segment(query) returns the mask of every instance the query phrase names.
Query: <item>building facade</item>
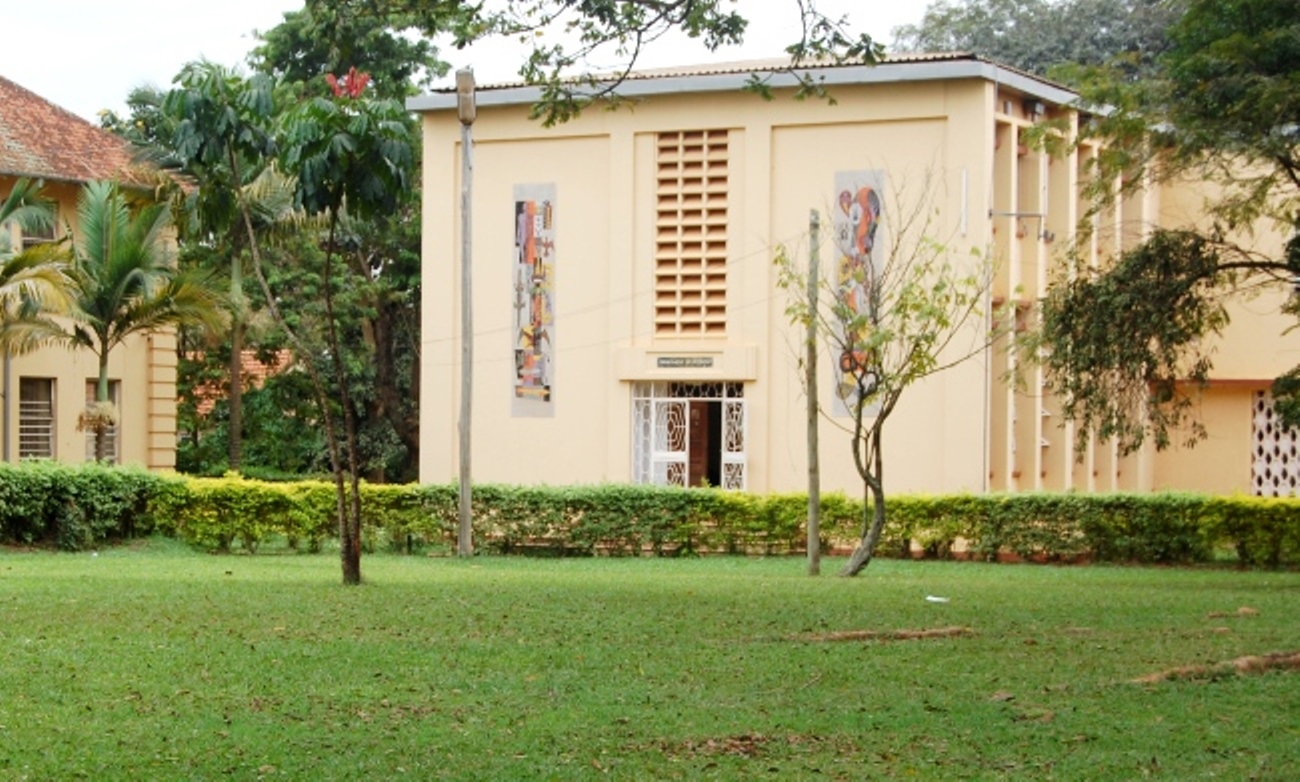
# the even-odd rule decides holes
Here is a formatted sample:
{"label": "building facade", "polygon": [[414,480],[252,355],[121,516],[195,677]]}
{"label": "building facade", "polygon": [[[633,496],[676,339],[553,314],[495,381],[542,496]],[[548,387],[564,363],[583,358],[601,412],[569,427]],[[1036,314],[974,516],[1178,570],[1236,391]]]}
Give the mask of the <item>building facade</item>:
{"label": "building facade", "polygon": [[[933,215],[929,238],[945,243],[954,258],[992,258],[998,273],[987,308],[1009,301],[1022,320],[1051,281],[1084,213],[1081,183],[1095,149],[1084,145],[1057,158],[1027,142],[1025,131],[1041,119],[1058,118],[1074,134],[1080,122],[1068,90],[971,55],[943,55],[811,70],[835,101],[794,101],[778,75],[772,102],[740,89],[759,65],[716,66],[632,77],[619,89],[633,104],[612,112],[591,107],[577,120],[549,129],[528,117],[537,91],[513,85],[480,90],[473,134],[472,226],[474,339],[473,472],[475,481],[539,484],[622,482],[720,486],[755,491],[801,490],[806,484],[805,405],[800,357],[803,334],[791,325],[773,261],[778,251],[807,255],[810,209],[822,216],[822,266],[848,280],[851,263],[877,263],[888,236],[916,215]],[[1295,363],[1300,337],[1286,336],[1280,298],[1264,294],[1242,303],[1217,353],[1215,378],[1200,404],[1209,439],[1193,450],[1145,451],[1121,458],[1109,444],[1092,442],[1081,452],[1033,367],[1016,368],[1016,356],[999,345],[908,390],[885,428],[886,481],[893,492],[1192,489],[1213,492],[1295,489],[1295,444],[1270,426],[1270,378]],[[421,481],[446,482],[457,477],[460,370],[461,137],[453,93],[435,93],[409,101],[422,117],[424,139]],[[1085,252],[1098,264],[1155,228],[1201,220],[1196,186],[1150,188],[1101,215]],[[823,486],[861,492],[837,403],[835,356],[819,362]],[[1257,461],[1285,450],[1291,462],[1264,468],[1287,479],[1262,479]]]}
{"label": "building facade", "polygon": [[[148,176],[137,169],[123,141],[0,76],[0,197],[7,197],[17,179],[43,180],[42,196],[55,204],[55,231],[43,236],[24,235],[16,225],[0,225],[0,240],[15,250],[26,244],[59,239],[74,221],[80,185],[93,180],[111,180],[149,192]],[[51,346],[23,355],[0,355],[0,448],[5,461],[33,458],[52,458],[70,462],[94,460],[93,433],[78,429],[78,420],[93,397],[98,370],[95,356],[88,350]],[[109,458],[114,462],[138,465],[157,470],[174,468],[176,448],[176,340],[174,332],[167,330],[131,337],[110,355],[110,395],[118,409],[118,421],[108,434]]]}

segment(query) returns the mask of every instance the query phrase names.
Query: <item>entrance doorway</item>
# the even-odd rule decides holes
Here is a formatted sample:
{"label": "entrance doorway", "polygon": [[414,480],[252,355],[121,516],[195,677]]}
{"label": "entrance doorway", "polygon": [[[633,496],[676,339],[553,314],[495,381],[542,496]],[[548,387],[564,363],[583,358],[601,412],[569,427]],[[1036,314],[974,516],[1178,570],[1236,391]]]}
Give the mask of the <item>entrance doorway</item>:
{"label": "entrance doorway", "polygon": [[689,436],[687,446],[688,455],[686,480],[689,486],[718,486],[722,485],[721,474],[721,406],[721,401],[693,400],[689,404],[690,424],[688,428]]}
{"label": "entrance doorway", "polygon": [[730,489],[744,489],[746,485],[746,410],[742,383],[659,382],[634,384],[633,389],[633,476],[636,483],[684,486],[712,486]]}

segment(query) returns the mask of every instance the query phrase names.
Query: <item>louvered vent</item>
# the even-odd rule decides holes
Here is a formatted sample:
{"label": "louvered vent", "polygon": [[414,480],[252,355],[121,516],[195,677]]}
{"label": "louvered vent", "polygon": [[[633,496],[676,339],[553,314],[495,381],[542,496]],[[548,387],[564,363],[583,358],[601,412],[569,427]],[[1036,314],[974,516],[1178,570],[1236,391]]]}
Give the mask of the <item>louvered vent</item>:
{"label": "louvered vent", "polygon": [[725,337],[726,301],[728,154],[726,130],[663,133],[658,136],[655,278],[655,333],[657,337],[714,338]]}

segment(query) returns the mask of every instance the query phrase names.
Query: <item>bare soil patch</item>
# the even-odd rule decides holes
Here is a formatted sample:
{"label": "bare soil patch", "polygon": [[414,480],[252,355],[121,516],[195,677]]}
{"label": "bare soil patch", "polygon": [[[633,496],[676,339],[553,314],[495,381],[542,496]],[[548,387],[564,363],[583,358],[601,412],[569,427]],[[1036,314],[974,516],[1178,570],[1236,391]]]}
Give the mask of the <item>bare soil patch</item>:
{"label": "bare soil patch", "polygon": [[1246,606],[1242,606],[1232,612],[1215,611],[1207,613],[1207,618],[1213,619],[1234,618],[1243,618],[1256,616],[1259,614],[1259,610]]}
{"label": "bare soil patch", "polygon": [[813,735],[791,734],[774,736],[757,733],[747,733],[733,736],[660,742],[655,747],[667,756],[677,758],[730,756],[750,758],[762,757],[771,750],[779,747],[790,748],[806,747],[810,749],[824,745],[831,740],[836,747],[840,742],[827,738]]}
{"label": "bare soil patch", "polygon": [[868,641],[899,641],[957,637],[961,636],[972,635],[973,631],[969,627],[952,626],[948,627],[928,629],[881,630],[858,630],[811,634],[794,635],[791,640],[819,642]]}
{"label": "bare soil patch", "polygon": [[1210,665],[1195,665],[1172,668],[1133,679],[1133,683],[1151,684],[1174,680],[1213,680],[1235,675],[1258,674],[1276,670],[1287,671],[1300,671],[1300,651],[1286,652],[1244,656],[1232,660]]}

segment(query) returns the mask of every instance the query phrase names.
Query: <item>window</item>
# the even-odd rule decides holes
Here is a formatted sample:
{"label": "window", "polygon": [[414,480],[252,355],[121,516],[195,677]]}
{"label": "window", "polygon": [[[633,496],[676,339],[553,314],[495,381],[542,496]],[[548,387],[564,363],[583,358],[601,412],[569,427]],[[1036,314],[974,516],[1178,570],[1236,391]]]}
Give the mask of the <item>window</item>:
{"label": "window", "polygon": [[57,215],[47,227],[30,231],[21,231],[21,240],[22,248],[26,249],[39,244],[51,242],[57,240]]}
{"label": "window", "polygon": [[[115,421],[105,429],[105,461],[116,463],[120,460],[118,444],[118,437],[120,421]],[[95,442],[96,434],[93,427],[86,427],[86,461],[95,461]],[[96,396],[97,380],[86,380],[86,405],[88,412],[94,403]],[[110,380],[108,385],[109,401],[116,407],[118,403],[120,380]]]}
{"label": "window", "polygon": [[19,378],[19,459],[40,458],[52,458],[54,454],[54,380],[42,378]]}
{"label": "window", "polygon": [[715,338],[725,337],[727,244],[728,134],[723,130],[660,133],[657,140],[657,171],[655,273],[655,333],[656,337]]}

